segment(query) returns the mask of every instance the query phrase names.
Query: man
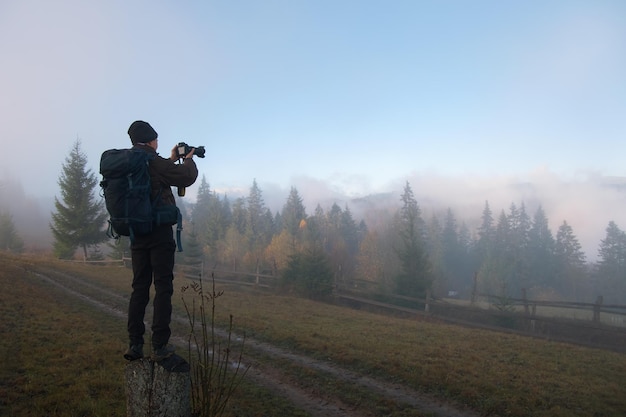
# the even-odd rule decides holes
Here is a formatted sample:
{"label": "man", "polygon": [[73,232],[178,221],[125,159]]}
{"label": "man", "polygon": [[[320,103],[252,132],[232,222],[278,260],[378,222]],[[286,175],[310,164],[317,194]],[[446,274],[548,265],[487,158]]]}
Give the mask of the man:
{"label": "man", "polygon": [[[144,322],[145,309],[148,303],[151,284],[154,278],[155,294],[153,304],[152,337],[152,360],[160,361],[174,354],[174,348],[168,344],[171,333],[170,326],[172,308],[171,299],[173,292],[173,271],[176,245],[174,239],[172,226],[154,226],[152,232],[147,235],[135,236],[131,249],[133,275],[132,292],[129,304],[128,317],[129,348],[124,355],[125,359],[132,361],[143,357],[143,351],[145,327]],[[127,130],[134,148],[156,155],[149,163],[149,172],[151,180],[151,196],[153,200],[160,196],[159,205],[176,205],[171,186],[186,187],[192,185],[199,174],[193,158],[194,149],[185,156],[182,164],[174,163],[179,159],[175,146],[172,150],[170,158],[166,159],[157,154],[158,142],[158,133],[147,123],[140,120],[132,123]]]}

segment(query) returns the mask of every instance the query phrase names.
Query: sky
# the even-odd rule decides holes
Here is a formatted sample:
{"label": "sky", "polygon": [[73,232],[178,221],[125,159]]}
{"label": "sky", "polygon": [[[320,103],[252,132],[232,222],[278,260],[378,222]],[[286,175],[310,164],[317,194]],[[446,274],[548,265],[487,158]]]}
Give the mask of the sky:
{"label": "sky", "polygon": [[[0,0],[0,142],[5,152],[0,177],[20,182],[26,195],[57,196],[60,169],[77,138],[95,174],[103,150],[130,146],[127,130],[133,120],[148,120],[159,134],[159,151],[166,156],[177,141],[206,146],[207,157],[196,162],[213,190],[234,195],[247,192],[255,179],[269,200],[274,192],[284,200],[293,185],[304,196],[309,213],[324,194],[351,197],[388,192],[400,193],[408,180],[418,197],[441,198],[480,210],[487,199],[497,211],[525,198],[540,199],[555,226],[567,219],[585,238],[597,241],[610,219],[626,227],[622,193],[606,190],[606,183],[626,176],[626,1],[529,0],[521,1],[475,0],[302,0],[162,1]],[[590,214],[604,213],[592,232],[585,231]],[[518,184],[533,184],[531,196],[519,192]],[[195,185],[187,194],[193,200]]]}

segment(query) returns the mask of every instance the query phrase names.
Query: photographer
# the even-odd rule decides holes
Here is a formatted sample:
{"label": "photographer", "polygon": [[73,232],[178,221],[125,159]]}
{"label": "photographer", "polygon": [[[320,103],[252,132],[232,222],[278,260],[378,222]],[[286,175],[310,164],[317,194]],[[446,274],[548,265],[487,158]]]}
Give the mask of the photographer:
{"label": "photographer", "polygon": [[[152,359],[158,362],[174,354],[174,348],[168,344],[171,333],[170,326],[172,308],[171,299],[173,292],[173,273],[176,245],[173,234],[172,226],[155,226],[149,235],[136,236],[131,246],[132,265],[133,273],[132,292],[129,304],[128,319],[129,348],[123,356],[128,360],[135,360],[143,357],[143,349],[145,328],[144,321],[145,310],[148,303],[151,284],[154,278],[155,295],[153,303],[152,336]],[[145,152],[154,153],[154,157],[149,164],[149,171],[151,182],[151,200],[158,198],[157,206],[176,206],[175,199],[171,189],[172,185],[181,188],[193,185],[199,172],[193,159],[195,149],[191,148],[190,152],[183,156],[183,163],[177,165],[176,161],[180,158],[177,146],[173,147],[169,160],[157,155],[158,143],[158,133],[145,121],[135,121],[130,125],[128,132],[134,149],[139,149]]]}

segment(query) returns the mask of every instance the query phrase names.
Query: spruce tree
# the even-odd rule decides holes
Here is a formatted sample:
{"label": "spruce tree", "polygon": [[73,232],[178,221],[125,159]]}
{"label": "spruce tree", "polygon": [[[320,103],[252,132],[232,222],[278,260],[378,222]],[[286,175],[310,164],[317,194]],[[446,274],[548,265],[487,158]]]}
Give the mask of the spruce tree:
{"label": "spruce tree", "polygon": [[424,239],[425,233],[424,229],[425,225],[421,217],[421,212],[412,190],[407,180],[401,199],[404,205],[400,208],[398,222],[400,243],[396,249],[396,253],[400,261],[401,271],[396,277],[396,288],[399,294],[415,297],[423,297],[428,289],[430,289],[432,281],[431,272],[431,266],[425,248]]}
{"label": "spruce tree", "polygon": [[598,268],[600,291],[602,291],[606,301],[613,302],[622,302],[626,301],[624,294],[626,289],[626,232],[622,231],[614,221],[610,221],[606,229],[606,237],[601,241],[599,251],[599,268]]}
{"label": "spruce tree", "polygon": [[58,181],[62,198],[61,202],[55,195],[55,206],[56,212],[52,212],[52,222],[50,226],[54,239],[53,247],[55,255],[66,260],[73,256],[77,248],[82,248],[84,260],[88,258],[88,248],[101,243],[107,238],[103,230],[107,215],[102,200],[96,198],[95,189],[97,182],[96,175],[87,167],[87,159],[81,148],[81,142],[77,139],[63,165],[61,174]]}
{"label": "spruce tree", "polygon": [[554,251],[555,241],[549,226],[548,219],[543,209],[540,205],[533,216],[532,224],[528,234],[529,241],[528,248],[529,276],[529,289],[535,286],[555,288],[555,270]]}
{"label": "spruce tree", "polygon": [[332,294],[333,288],[333,274],[330,262],[326,254],[319,248],[312,248],[301,252],[296,253],[290,256],[285,270],[282,275],[282,284],[285,289],[294,291],[298,294],[307,297],[315,299],[322,299],[327,297]]}
{"label": "spruce tree", "polygon": [[283,207],[280,218],[282,226],[290,235],[295,236],[299,234],[301,223],[307,217],[303,201],[295,187],[291,187],[291,189],[287,201]]}
{"label": "spruce tree", "polygon": [[555,262],[556,266],[555,277],[556,286],[561,292],[566,294],[570,293],[578,300],[584,300],[585,287],[587,282],[585,268],[585,255],[579,242],[571,227],[565,220],[557,231],[555,246]]}
{"label": "spruce tree", "polygon": [[[264,202],[261,191],[255,179],[250,189],[249,195],[246,201],[247,205],[246,228],[246,234],[249,244],[250,250],[254,252],[259,251],[269,242],[271,238],[268,233],[271,231],[271,223],[268,225],[267,213],[267,209]],[[269,220],[274,220],[272,215]]]}
{"label": "spruce tree", "polygon": [[23,241],[17,233],[15,227],[11,213],[5,212],[0,212],[0,250],[4,250],[19,253],[23,251]]}
{"label": "spruce tree", "polygon": [[207,244],[209,240],[209,234],[208,230],[211,193],[210,187],[204,175],[203,175],[199,186],[196,201],[193,207],[191,214],[192,221],[194,225],[196,234],[199,242]]}
{"label": "spruce tree", "polygon": [[478,229],[478,239],[476,243],[476,255],[480,263],[485,262],[491,253],[495,243],[495,230],[493,214],[490,208],[488,201],[486,200],[481,219],[481,224]]}
{"label": "spruce tree", "polygon": [[347,204],[341,215],[340,231],[341,235],[346,243],[347,249],[351,256],[355,256],[358,252],[360,242],[359,235],[359,231],[353,217],[351,212]]}

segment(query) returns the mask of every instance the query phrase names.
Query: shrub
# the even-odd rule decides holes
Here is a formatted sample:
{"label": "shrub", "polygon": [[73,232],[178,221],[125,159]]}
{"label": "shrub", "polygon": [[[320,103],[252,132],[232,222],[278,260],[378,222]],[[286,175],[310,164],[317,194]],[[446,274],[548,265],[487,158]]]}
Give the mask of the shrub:
{"label": "shrub", "polygon": [[304,251],[290,256],[288,262],[287,267],[282,276],[282,282],[284,287],[293,291],[299,295],[314,299],[318,299],[326,297],[332,293],[333,285],[333,276],[329,261],[323,251],[316,249]]}

